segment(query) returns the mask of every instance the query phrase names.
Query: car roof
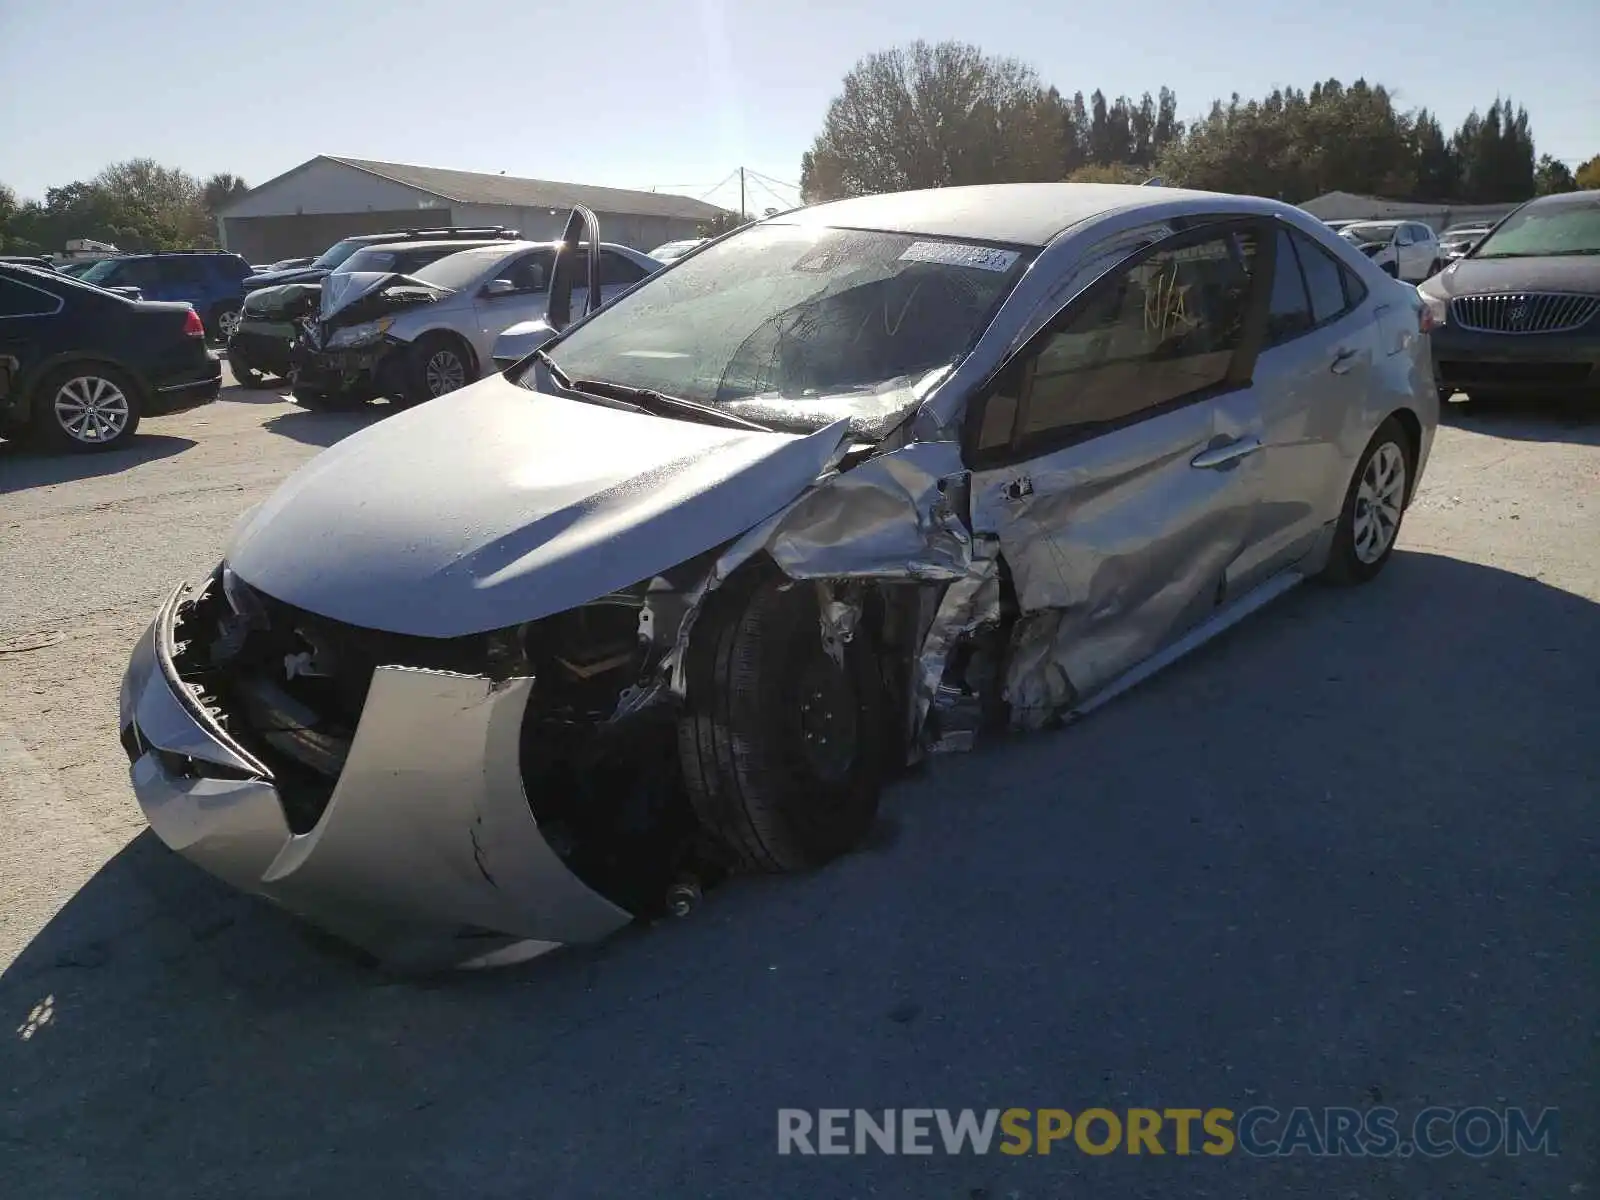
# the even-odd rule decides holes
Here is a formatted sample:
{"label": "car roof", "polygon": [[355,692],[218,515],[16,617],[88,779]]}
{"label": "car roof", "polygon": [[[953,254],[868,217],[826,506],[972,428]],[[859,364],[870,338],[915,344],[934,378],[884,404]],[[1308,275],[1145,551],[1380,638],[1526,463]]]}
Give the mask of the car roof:
{"label": "car roof", "polygon": [[1065,228],[1110,212],[1143,207],[1168,207],[1183,201],[1215,202],[1223,199],[1235,205],[1242,197],[1159,186],[1074,183],[1058,182],[973,185],[874,195],[829,202],[769,218],[769,223],[815,222],[833,226],[1043,247]]}
{"label": "car roof", "polygon": [[[442,239],[370,243],[361,247],[361,251],[373,250],[386,251],[411,251],[455,247],[457,253],[475,249],[501,248],[522,243],[506,240],[485,238],[478,239]],[[482,245],[472,245],[473,240],[482,241]]]}

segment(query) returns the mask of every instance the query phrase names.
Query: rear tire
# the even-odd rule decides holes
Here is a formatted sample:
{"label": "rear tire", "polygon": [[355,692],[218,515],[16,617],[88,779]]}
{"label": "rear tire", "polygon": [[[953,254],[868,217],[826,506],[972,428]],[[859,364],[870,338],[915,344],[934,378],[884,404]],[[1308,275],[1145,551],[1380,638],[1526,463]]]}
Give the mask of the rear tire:
{"label": "rear tire", "polygon": [[98,362],[62,366],[44,376],[32,391],[31,427],[39,443],[47,449],[79,453],[102,452],[125,447],[137,431],[142,416],[139,389],[124,372]]}
{"label": "rear tire", "polygon": [[823,649],[817,595],[812,585],[767,581],[741,596],[731,595],[704,615],[689,647],[687,704],[678,726],[679,752],[692,805],[700,822],[730,850],[743,868],[766,873],[799,871],[819,866],[861,844],[877,818],[883,775],[884,693],[869,631],[860,628],[843,647],[841,667]]}
{"label": "rear tire", "polygon": [[1405,428],[1392,416],[1381,424],[1358,461],[1337,523],[1330,557],[1321,577],[1327,582],[1343,586],[1365,583],[1378,576],[1392,555],[1414,481],[1415,453]]}

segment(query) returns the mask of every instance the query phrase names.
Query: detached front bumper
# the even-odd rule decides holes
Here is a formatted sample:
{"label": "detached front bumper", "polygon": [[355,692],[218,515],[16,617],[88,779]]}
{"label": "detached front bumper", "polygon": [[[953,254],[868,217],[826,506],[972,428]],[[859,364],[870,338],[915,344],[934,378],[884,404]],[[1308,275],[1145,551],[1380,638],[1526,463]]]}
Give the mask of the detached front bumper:
{"label": "detached front bumper", "polygon": [[1448,323],[1431,333],[1435,373],[1440,387],[1479,394],[1600,395],[1600,327],[1559,334],[1506,334],[1471,331]]}
{"label": "detached front bumper", "polygon": [[362,394],[374,397],[396,395],[403,391],[403,369],[407,344],[385,339],[355,348],[317,349],[298,342],[292,356],[298,387],[330,394]]}
{"label": "detached front bumper", "polygon": [[154,832],[165,844],[218,878],[294,912],[404,971],[479,965],[542,953],[560,945],[599,940],[632,919],[573,875],[544,839],[528,805],[519,769],[520,727],[532,680],[491,681],[481,677],[390,666],[378,667],[345,764],[325,810],[308,833],[292,833],[272,770],[228,734],[175,665],[174,624],[191,591],[181,587],[170,596],[134,649],[121,690],[120,729],[139,803]]}

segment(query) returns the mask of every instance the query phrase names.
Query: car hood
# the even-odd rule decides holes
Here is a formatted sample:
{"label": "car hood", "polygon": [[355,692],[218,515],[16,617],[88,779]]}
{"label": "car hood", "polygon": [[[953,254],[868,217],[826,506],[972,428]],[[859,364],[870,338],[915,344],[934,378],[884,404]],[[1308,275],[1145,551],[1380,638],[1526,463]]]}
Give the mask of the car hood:
{"label": "car hood", "polygon": [[743,533],[790,503],[833,463],[847,435],[845,421],[806,436],[738,430],[622,411],[522,388],[497,375],[362,430],[312,459],[239,523],[226,557],[238,577],[279,601],[355,626],[417,636],[450,637],[486,632],[560,612],[660,573]]}
{"label": "car hood", "polygon": [[1430,290],[1446,297],[1474,294],[1531,291],[1600,293],[1600,256],[1561,256],[1495,259],[1461,258],[1430,281]]}
{"label": "car hood", "polygon": [[243,282],[246,291],[292,283],[317,282],[330,273],[324,268],[301,267],[284,270],[263,272],[246,277]]}
{"label": "car hood", "polygon": [[[344,313],[343,324],[372,319],[383,312],[437,299],[453,294],[450,290],[395,272],[351,272],[330,274],[322,282],[318,319],[326,324]],[[393,303],[384,303],[378,294],[393,288]],[[373,301],[362,305],[371,296]]]}

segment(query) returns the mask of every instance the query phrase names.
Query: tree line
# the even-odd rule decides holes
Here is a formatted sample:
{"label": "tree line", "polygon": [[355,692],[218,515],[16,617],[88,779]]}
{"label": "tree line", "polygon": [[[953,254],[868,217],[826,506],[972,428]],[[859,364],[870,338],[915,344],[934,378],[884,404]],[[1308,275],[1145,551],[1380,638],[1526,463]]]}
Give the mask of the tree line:
{"label": "tree line", "polygon": [[864,57],[846,76],[801,164],[801,189],[806,202],[887,191],[977,183],[1042,181],[1141,182],[1153,176],[1175,186],[1266,196],[1298,204],[1331,191],[1459,204],[1516,202],[1547,193],[1600,187],[1600,154],[1575,170],[1548,155],[1538,156],[1527,110],[1500,96],[1448,133],[1433,113],[1398,109],[1388,88],[1359,79],[1347,86],[1334,78],[1302,88],[1279,88],[1263,99],[1215,101],[1198,120],[1179,121],[1177,96],[1166,87],[1137,99],[1076,92],[1070,98],[1017,59],[986,55],[973,44],[919,42]]}
{"label": "tree line", "polygon": [[0,250],[14,254],[38,254],[63,251],[68,240],[86,238],[110,243],[125,251],[218,247],[218,210],[249,189],[243,180],[229,173],[217,173],[202,181],[178,168],[165,167],[146,157],[112,164],[91,179],[48,188],[43,200],[20,200],[13,189],[0,182]]}

